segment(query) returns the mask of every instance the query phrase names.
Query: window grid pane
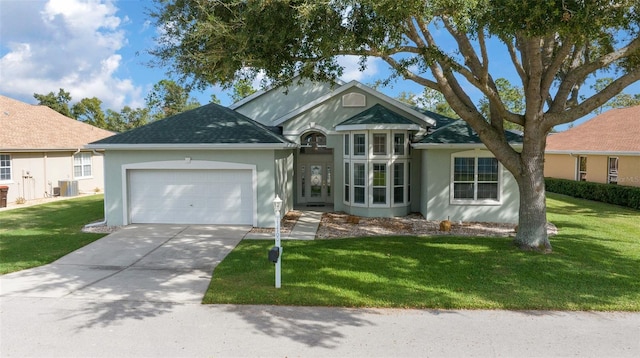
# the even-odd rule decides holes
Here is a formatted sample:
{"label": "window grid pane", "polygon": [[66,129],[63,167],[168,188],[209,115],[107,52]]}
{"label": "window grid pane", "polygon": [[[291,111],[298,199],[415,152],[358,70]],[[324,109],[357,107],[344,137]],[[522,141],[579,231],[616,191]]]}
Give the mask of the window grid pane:
{"label": "window grid pane", "polygon": [[366,167],[364,163],[353,163],[353,183],[354,203],[363,204],[365,203],[365,196],[366,190],[365,192],[366,174]]}
{"label": "window grid pane", "polygon": [[373,136],[373,151],[374,155],[385,155],[387,154],[386,147],[386,138],[387,138],[386,134],[374,133]]}
{"label": "window grid pane", "polygon": [[350,180],[350,163],[346,162],[348,163],[344,163],[344,201],[349,203],[350,199],[350,192],[349,188]]}
{"label": "window grid pane", "polygon": [[345,134],[344,137],[344,155],[349,155],[349,149],[350,145],[349,138],[349,134]]}
{"label": "window grid pane", "polygon": [[2,154],[1,156],[0,154],[0,180],[4,181],[8,181],[11,180],[11,160],[10,155],[6,154]]}
{"label": "window grid pane", "polygon": [[489,181],[493,182],[497,182],[498,178],[498,164],[496,158],[478,158],[478,182],[485,182]]}
{"label": "window grid pane", "polygon": [[454,163],[454,182],[463,181],[470,182],[474,181],[475,163],[475,158],[455,158]]}
{"label": "window grid pane", "polygon": [[486,199],[492,199],[497,200],[498,198],[498,184],[496,183],[478,183],[477,195],[477,199],[479,200]]}
{"label": "window grid pane", "polygon": [[356,155],[362,156],[366,155],[366,145],[365,134],[354,134],[353,139],[354,144],[353,142],[354,149],[353,154]]}
{"label": "window grid pane", "polygon": [[474,187],[473,183],[454,183],[454,198],[457,199],[474,199]]}
{"label": "window grid pane", "polygon": [[394,134],[394,154],[397,155],[404,155],[405,149],[405,141],[404,139],[405,137],[403,133],[398,133]]}

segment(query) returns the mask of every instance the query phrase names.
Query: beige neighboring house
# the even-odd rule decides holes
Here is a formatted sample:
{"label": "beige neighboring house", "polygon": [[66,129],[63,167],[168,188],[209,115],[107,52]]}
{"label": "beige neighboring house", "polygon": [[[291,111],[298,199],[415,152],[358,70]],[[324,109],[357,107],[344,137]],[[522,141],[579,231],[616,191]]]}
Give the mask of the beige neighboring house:
{"label": "beige neighboring house", "polygon": [[15,202],[19,197],[29,200],[42,198],[56,194],[62,183],[61,195],[71,196],[86,192],[93,192],[97,189],[103,190],[104,184],[103,153],[84,148],[85,144],[114,135],[113,133],[67,117],[45,106],[29,104],[0,95],[0,186],[8,186],[7,203]]}
{"label": "beige neighboring house", "polygon": [[545,155],[545,177],[561,178],[565,179],[615,184],[640,187],[640,106],[610,110],[566,131],[550,135],[547,140],[547,145]]}

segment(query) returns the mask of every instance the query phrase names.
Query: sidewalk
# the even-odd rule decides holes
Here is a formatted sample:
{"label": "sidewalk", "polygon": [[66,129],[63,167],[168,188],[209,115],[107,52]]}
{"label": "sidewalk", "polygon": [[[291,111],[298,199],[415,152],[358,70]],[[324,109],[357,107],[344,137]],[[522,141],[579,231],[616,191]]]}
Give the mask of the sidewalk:
{"label": "sidewalk", "polygon": [[[281,233],[281,240],[314,240],[322,217],[323,211],[317,210],[306,210],[307,208],[303,209],[299,209],[302,213],[302,214],[294,226],[290,233]],[[274,239],[274,233],[248,233],[243,239]]]}

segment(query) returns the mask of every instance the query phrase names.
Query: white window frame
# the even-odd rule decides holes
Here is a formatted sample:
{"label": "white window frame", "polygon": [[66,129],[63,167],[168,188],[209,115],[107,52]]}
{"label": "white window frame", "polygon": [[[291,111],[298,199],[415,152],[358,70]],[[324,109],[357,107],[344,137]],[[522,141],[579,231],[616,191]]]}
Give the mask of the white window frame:
{"label": "white window frame", "polygon": [[4,159],[5,162],[8,162],[8,165],[1,166],[1,164],[0,163],[0,168],[4,169],[8,169],[8,174],[9,178],[8,179],[4,179],[0,178],[0,183],[11,183],[13,179],[13,175],[12,170],[13,168],[12,157],[10,154],[4,153],[0,153],[1,156],[7,156],[8,158],[9,159]]}
{"label": "white window frame", "polygon": [[[370,151],[373,158],[385,158],[389,156],[390,149],[389,142],[389,132],[381,132],[377,131],[371,133],[371,147]],[[383,135],[384,139],[384,152],[376,151],[376,142],[375,138]]]}
{"label": "white window frame", "polygon": [[[351,206],[368,207],[369,203],[369,197],[368,193],[369,183],[369,166],[367,161],[353,161],[350,163],[351,171],[351,184],[350,188],[351,188],[350,198]],[[356,185],[355,178],[355,169],[354,169],[356,165],[364,165],[364,185]],[[355,202],[355,196],[356,188],[361,188],[362,186],[364,189],[364,203],[359,203]]]}
{"label": "white window frame", "polygon": [[[478,191],[478,184],[483,182],[478,181],[478,158],[496,158],[489,152],[479,151],[470,151],[455,153],[451,155],[450,189],[450,204],[455,205],[500,205],[502,202],[503,172],[502,164],[496,159],[497,163],[497,199],[477,199]],[[474,199],[456,199],[454,189],[455,183],[454,179],[455,173],[455,158],[474,158],[474,177],[473,181],[474,195]]]}
{"label": "white window frame", "polygon": [[[396,207],[406,206],[409,202],[409,195],[408,191],[409,185],[409,165],[408,161],[404,160],[397,160],[390,163],[390,168],[391,172],[390,175],[391,179],[390,188],[390,200],[391,206]],[[395,168],[396,164],[403,164],[403,180],[401,184],[395,184]],[[399,187],[403,187],[403,197],[401,202],[395,202],[395,189]]]}
{"label": "white window frame", "polygon": [[[390,195],[389,166],[388,161],[372,161],[370,164],[369,183],[369,197],[370,207],[390,207]],[[381,165],[384,169],[385,175],[385,182],[384,186],[375,185],[374,170],[377,165]],[[384,187],[385,197],[385,201],[382,203],[374,203],[374,189],[380,189]]]}
{"label": "white window frame", "polygon": [[[588,157],[586,156],[579,156],[577,157],[576,170],[576,180],[579,181],[587,181],[588,161]],[[584,159],[585,165],[584,170],[581,170],[581,162],[583,157]]]}
{"label": "white window frame", "polygon": [[[608,168],[607,169],[608,174],[607,179],[607,183],[612,184],[617,184],[618,182],[619,161],[619,157],[608,157],[607,164]],[[615,167],[612,171],[612,165],[611,167],[612,159],[615,164],[614,167]],[[615,180],[611,179],[615,178]]]}
{"label": "white window frame", "polygon": [[[408,133],[404,131],[394,131],[391,135],[391,137],[392,155],[395,157],[399,157],[404,158],[408,156],[408,151],[407,147],[408,139]],[[395,139],[396,135],[402,135],[403,137],[402,153],[400,153],[396,152],[396,150]]]}
{"label": "white window frame", "polygon": [[[73,155],[73,169],[74,179],[84,179],[93,177],[92,154],[89,152],[81,152]],[[76,167],[80,166],[81,175],[76,175]],[[87,175],[85,172],[87,165],[89,168],[90,174]],[[79,157],[80,163],[77,163],[76,161]]]}
{"label": "white window frame", "polygon": [[350,205],[352,192],[351,181],[351,162],[349,161],[345,161],[344,160],[343,165],[344,170],[343,175],[344,180],[343,185],[343,202],[348,205]]}
{"label": "white window frame", "polygon": [[[355,132],[351,133],[351,158],[367,158],[369,152],[369,140],[368,136],[366,132]],[[357,154],[355,145],[356,145],[355,141],[355,137],[361,135],[362,135],[364,139],[364,153],[362,154]]]}
{"label": "white window frame", "polygon": [[350,134],[348,133],[346,134],[344,134],[343,139],[344,143],[343,144],[343,157],[346,158],[350,157],[351,150],[350,146],[351,141]]}

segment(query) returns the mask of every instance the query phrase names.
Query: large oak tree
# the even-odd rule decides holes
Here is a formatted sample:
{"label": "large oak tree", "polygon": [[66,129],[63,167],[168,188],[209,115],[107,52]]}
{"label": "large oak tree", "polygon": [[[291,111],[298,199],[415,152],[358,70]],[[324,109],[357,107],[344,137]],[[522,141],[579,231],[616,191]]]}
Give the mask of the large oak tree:
{"label": "large oak tree", "polygon": [[[640,1],[582,0],[531,1],[515,0],[378,0],[357,1],[341,0],[299,0],[295,1],[259,0],[157,0],[152,15],[163,31],[153,52],[160,64],[200,85],[231,84],[239,77],[261,72],[278,84],[285,84],[296,76],[318,80],[331,80],[341,75],[342,69],[336,57],[342,55],[360,55],[364,67],[370,57],[380,58],[387,63],[396,75],[442,93],[454,111],[476,131],[486,146],[514,176],[520,188],[519,228],[515,241],[523,249],[552,250],[546,231],[546,210],[543,172],[546,137],[554,126],[571,122],[590,113],[640,78],[638,63],[640,43],[639,31]],[[523,114],[511,112],[499,94],[495,79],[505,76],[503,72],[504,63],[493,65],[497,60],[509,62],[524,91],[525,107]],[[585,97],[579,88],[593,77],[605,72],[616,75],[614,80],[599,92]],[[514,150],[505,140],[504,120],[524,127],[523,144],[521,151]],[[470,89],[481,93],[488,103],[490,116],[484,116],[472,99]],[[496,50],[494,44],[500,44],[502,51]]]}

